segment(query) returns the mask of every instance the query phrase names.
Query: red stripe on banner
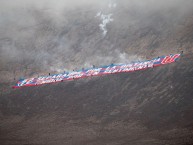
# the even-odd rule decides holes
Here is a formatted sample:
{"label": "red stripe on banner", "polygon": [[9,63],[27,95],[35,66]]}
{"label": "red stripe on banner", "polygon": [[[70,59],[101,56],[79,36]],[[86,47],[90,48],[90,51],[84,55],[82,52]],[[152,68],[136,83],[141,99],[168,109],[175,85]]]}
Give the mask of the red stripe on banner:
{"label": "red stripe on banner", "polygon": [[100,76],[110,74],[114,74],[126,72],[132,72],[142,70],[146,70],[146,69],[155,67],[171,63],[175,62],[180,56],[182,54],[177,54],[173,55],[165,56],[160,57],[150,60],[142,62],[138,62],[129,64],[117,65],[111,65],[104,67],[98,68],[94,68],[83,71],[73,72],[66,74],[58,74],[51,76],[47,76],[36,78],[31,78],[23,80],[18,82],[16,86],[13,86],[13,88],[27,87],[32,86],[37,86],[45,84],[49,84],[58,82],[75,80],[92,76]]}

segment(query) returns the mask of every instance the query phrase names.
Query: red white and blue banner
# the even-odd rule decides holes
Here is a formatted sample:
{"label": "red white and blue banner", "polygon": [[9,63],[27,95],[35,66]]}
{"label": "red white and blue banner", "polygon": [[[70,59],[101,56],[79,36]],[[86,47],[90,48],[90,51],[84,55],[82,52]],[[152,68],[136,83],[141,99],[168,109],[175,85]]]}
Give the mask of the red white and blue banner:
{"label": "red white and blue banner", "polygon": [[128,64],[113,64],[106,66],[95,68],[91,68],[78,71],[68,72],[70,73],[66,72],[61,74],[56,74],[48,76],[43,76],[35,78],[23,79],[18,81],[17,84],[12,88],[18,88],[26,86],[35,86],[45,84],[58,82],[71,80],[83,78],[93,76],[98,76],[102,75],[119,73],[126,72],[132,72],[146,69],[171,63],[173,63],[180,58],[181,54],[169,54],[171,55],[158,57],[151,60],[148,60],[140,62],[136,62]]}

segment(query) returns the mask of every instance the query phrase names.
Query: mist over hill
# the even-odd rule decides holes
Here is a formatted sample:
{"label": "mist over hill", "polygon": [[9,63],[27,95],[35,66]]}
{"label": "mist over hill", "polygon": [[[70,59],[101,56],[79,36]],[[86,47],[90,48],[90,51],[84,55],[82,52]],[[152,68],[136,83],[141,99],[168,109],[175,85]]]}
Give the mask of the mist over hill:
{"label": "mist over hill", "polygon": [[81,69],[83,67],[89,67],[93,65],[104,65],[112,63],[127,63],[134,60],[142,60],[160,55],[178,52],[178,48],[188,49],[192,48],[192,6],[192,1],[171,0],[158,2],[153,0],[137,1],[130,0],[112,1],[94,1],[83,0],[61,1],[54,2],[50,0],[34,1],[17,0],[13,2],[9,0],[2,0],[0,6],[1,6],[0,15],[0,47],[1,71],[1,80],[13,80],[13,78],[19,79],[21,77],[36,76],[39,74],[46,74],[49,72],[62,72],[65,70]]}
{"label": "mist over hill", "polygon": [[[193,0],[164,0],[160,1],[150,0],[56,0],[0,0],[0,145],[7,145],[104,145],[193,145],[193,112],[192,108],[193,104],[192,94],[193,76]],[[144,60],[183,51],[183,56],[176,63],[146,70],[129,73],[115,74],[106,76],[94,77],[72,81],[19,89],[10,88],[20,78],[36,77],[40,75],[48,75],[48,73],[60,73],[94,66],[100,66],[115,63],[128,63],[133,61]]]}

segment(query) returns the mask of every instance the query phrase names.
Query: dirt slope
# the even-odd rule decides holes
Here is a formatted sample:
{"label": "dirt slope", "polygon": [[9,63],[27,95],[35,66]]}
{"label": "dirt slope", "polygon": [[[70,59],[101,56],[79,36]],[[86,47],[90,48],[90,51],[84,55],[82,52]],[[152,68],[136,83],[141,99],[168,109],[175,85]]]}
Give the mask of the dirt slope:
{"label": "dirt slope", "polygon": [[48,145],[56,144],[60,145],[67,144],[93,145],[98,144],[129,144],[133,145],[158,144],[166,144],[185,145],[193,143],[193,134],[192,130],[193,124],[193,112],[192,108],[193,102],[192,93],[193,79],[192,72],[193,74],[192,54],[190,55],[184,55],[181,60],[177,63],[144,71],[99,77],[90,78],[69,82],[64,82],[56,84],[37,87],[25,88],[13,90],[9,93],[1,95],[0,109],[1,111],[1,119],[0,124],[1,132],[0,141],[2,145],[16,145],[27,144]]}
{"label": "dirt slope", "polygon": [[[187,0],[182,2],[178,0],[157,1],[147,0],[145,2],[128,0],[117,1],[117,7],[110,9],[106,3],[84,4],[71,5],[66,2],[64,8],[60,11],[60,3],[54,8],[44,5],[40,10],[40,3],[27,6],[19,0],[15,3],[3,0],[0,3],[0,36],[0,145],[156,145],[193,145],[193,139],[193,55],[193,16],[192,1]],[[103,65],[114,63],[125,63],[138,60],[144,60],[163,55],[180,52],[184,51],[183,57],[176,63],[142,71],[131,73],[126,73],[90,78],[35,87],[16,89],[11,88],[20,77],[28,77],[42,75],[76,69],[84,67]],[[99,26],[102,18],[96,17],[100,10],[104,15],[111,14],[113,21],[106,26],[107,33],[104,37]]]}

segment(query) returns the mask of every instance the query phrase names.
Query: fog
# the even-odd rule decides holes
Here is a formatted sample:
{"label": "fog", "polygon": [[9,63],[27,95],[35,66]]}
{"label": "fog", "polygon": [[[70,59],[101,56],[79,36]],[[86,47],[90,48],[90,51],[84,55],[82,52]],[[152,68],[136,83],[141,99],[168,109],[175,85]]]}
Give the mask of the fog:
{"label": "fog", "polygon": [[13,77],[15,78],[33,76],[50,72],[57,73],[65,71],[70,71],[74,69],[80,69],[83,67],[90,67],[94,65],[98,66],[105,65],[112,63],[127,63],[133,60],[142,60],[146,56],[138,52],[140,46],[136,39],[139,30],[151,29],[158,33],[159,32],[160,37],[166,35],[170,31],[175,31],[175,25],[181,22],[185,15],[192,10],[193,5],[191,0],[181,1],[183,0],[163,0],[161,1],[149,0],[73,0],[69,1],[65,0],[59,0],[55,1],[51,0],[0,0],[0,73],[8,77]]}

